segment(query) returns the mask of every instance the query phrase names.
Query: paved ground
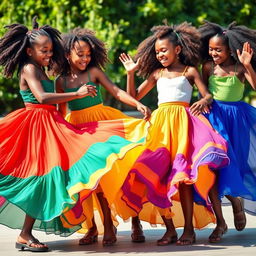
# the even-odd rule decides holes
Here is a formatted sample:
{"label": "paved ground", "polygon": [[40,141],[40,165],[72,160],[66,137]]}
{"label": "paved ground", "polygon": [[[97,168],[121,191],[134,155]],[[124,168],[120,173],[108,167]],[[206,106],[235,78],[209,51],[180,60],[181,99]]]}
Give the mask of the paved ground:
{"label": "paved ground", "polygon": [[[45,253],[45,255],[59,255],[63,256],[72,255],[88,255],[103,256],[107,255],[120,256],[120,255],[139,256],[144,255],[148,256],[155,255],[163,256],[168,255],[183,256],[198,255],[200,254],[204,256],[226,255],[239,256],[256,255],[256,216],[247,215],[247,228],[241,232],[237,232],[234,228],[231,207],[227,206],[223,207],[225,217],[229,226],[229,229],[223,240],[220,244],[209,244],[207,239],[212,229],[212,226],[200,231],[196,231],[197,241],[195,245],[183,247],[172,245],[162,247],[156,246],[155,241],[160,238],[163,233],[163,227],[152,228],[144,222],[143,224],[147,241],[142,244],[135,244],[130,242],[130,223],[121,223],[118,228],[118,240],[117,244],[111,247],[102,247],[101,241],[102,237],[99,237],[99,242],[96,244],[88,246],[80,246],[76,244],[81,235],[77,233],[67,238],[63,238],[52,235],[46,235],[41,232],[34,232],[35,235],[42,241],[46,242],[51,249],[50,252]],[[34,253],[17,251],[14,247],[15,239],[19,232],[19,231],[9,229],[3,226],[0,226],[0,256],[24,256],[31,255]],[[178,228],[178,233],[181,234],[182,230]]]}

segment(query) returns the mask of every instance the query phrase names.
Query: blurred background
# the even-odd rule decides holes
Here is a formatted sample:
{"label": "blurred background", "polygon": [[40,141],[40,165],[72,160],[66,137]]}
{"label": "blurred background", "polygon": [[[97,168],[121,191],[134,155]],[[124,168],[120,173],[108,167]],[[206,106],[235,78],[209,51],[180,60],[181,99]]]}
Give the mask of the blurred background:
{"label": "blurred background", "polygon": [[[76,27],[90,28],[96,31],[96,36],[106,43],[111,63],[107,66],[105,71],[112,81],[124,90],[126,86],[126,78],[125,71],[118,57],[121,52],[127,52],[133,56],[139,43],[149,35],[152,26],[163,24],[163,20],[166,18],[169,24],[176,24],[185,21],[191,22],[194,26],[198,27],[205,19],[225,26],[235,20],[239,24],[245,25],[256,30],[256,0],[170,0],[56,0],[1,0],[0,7],[0,37],[5,31],[4,26],[13,23],[21,23],[31,28],[31,23],[33,16],[38,15],[38,19],[39,25],[49,24],[62,32],[66,32]],[[7,79],[0,75],[0,116],[4,116],[11,111],[23,106],[19,93],[18,80],[17,75],[11,79]],[[105,104],[115,107],[123,111],[132,110],[129,106],[123,104],[117,101],[108,93],[103,90]],[[141,101],[152,109],[155,109],[157,103],[156,92],[154,89]],[[256,94],[248,85],[247,87],[244,100],[250,103],[255,101]],[[137,86],[142,80],[137,77]],[[195,90],[193,100],[196,99],[197,93]]]}

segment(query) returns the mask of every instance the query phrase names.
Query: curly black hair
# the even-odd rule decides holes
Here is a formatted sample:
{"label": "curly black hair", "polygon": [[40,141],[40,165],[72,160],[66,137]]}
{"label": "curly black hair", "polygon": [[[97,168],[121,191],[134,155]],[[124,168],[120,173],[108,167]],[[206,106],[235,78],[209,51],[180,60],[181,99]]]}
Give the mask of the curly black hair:
{"label": "curly black hair", "polygon": [[170,42],[176,46],[179,45],[181,46],[181,51],[179,55],[180,62],[185,65],[192,66],[196,66],[200,60],[200,37],[199,33],[196,28],[189,23],[183,22],[182,24],[169,26],[167,25],[154,26],[151,30],[154,33],[139,44],[135,58],[136,59],[140,58],[140,66],[138,74],[144,77],[148,76],[155,70],[162,67],[161,63],[157,60],[155,50],[155,42],[159,39],[163,39],[168,38]]}
{"label": "curly black hair", "polygon": [[60,71],[61,66],[62,67],[64,59],[63,48],[61,42],[61,35],[59,31],[51,26],[47,25],[40,27],[36,21],[37,17],[34,17],[32,21],[32,29],[31,31],[25,26],[21,24],[13,24],[5,26],[8,30],[0,40],[0,65],[4,67],[3,75],[7,77],[12,77],[16,69],[17,69],[19,73],[24,64],[28,63],[28,56],[26,52],[26,49],[33,46],[36,43],[37,37],[42,35],[48,37],[52,40],[53,48],[53,54],[49,68],[50,69],[54,67],[56,72]]}
{"label": "curly black hair", "polygon": [[[236,62],[240,62],[237,55],[237,48],[241,51],[245,42],[249,42],[250,45],[254,52],[256,51],[256,30],[254,30],[242,25],[237,25],[236,22],[233,22],[226,27],[223,27],[218,24],[207,21],[199,27],[199,31],[201,35],[201,39],[202,45],[201,52],[202,60],[205,61],[211,59],[209,55],[209,40],[215,36],[221,38],[223,43],[230,49],[231,55]],[[256,55],[254,54],[251,61],[253,68],[256,68]]]}
{"label": "curly black hair", "polygon": [[[74,48],[74,44],[79,41],[83,41],[89,44],[89,45],[91,49],[91,60],[89,64],[88,63],[88,68],[93,67],[97,67],[103,69],[105,66],[109,61],[107,54],[107,50],[105,44],[105,43],[100,40],[95,36],[95,32],[91,30],[83,28],[76,28],[67,33],[68,34],[63,34],[62,39],[64,49],[65,53],[66,56],[70,54],[71,50]],[[70,66],[67,60],[66,59],[63,70],[63,75],[66,75],[70,73]]]}

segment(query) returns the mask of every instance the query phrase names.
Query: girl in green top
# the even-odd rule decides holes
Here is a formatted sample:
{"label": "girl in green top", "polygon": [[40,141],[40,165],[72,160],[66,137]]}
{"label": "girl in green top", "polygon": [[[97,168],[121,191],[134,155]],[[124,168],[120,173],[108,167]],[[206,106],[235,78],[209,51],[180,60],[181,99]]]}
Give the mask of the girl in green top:
{"label": "girl in green top", "polygon": [[[118,110],[108,106],[104,106],[101,95],[100,84],[117,99],[125,103],[134,107],[143,114],[145,119],[149,118],[150,113],[149,109],[119,88],[112,82],[102,70],[108,61],[107,52],[103,42],[96,38],[92,30],[78,28],[63,36],[63,41],[65,53],[67,61],[63,73],[56,81],[56,86],[57,92],[75,92],[84,84],[96,86],[97,96],[70,101],[68,105],[70,112],[66,117],[66,104],[60,104],[60,110],[69,122],[75,125],[87,122],[93,122],[105,120],[110,120],[124,118],[130,118]],[[110,209],[107,194],[109,190],[112,194],[120,188],[125,177],[123,171],[123,177],[116,175],[115,180],[111,180],[106,177],[100,184],[91,197],[85,198],[81,195],[80,201],[83,201],[83,213],[79,216],[74,214],[74,216],[69,216],[68,223],[79,223],[84,217],[83,229],[80,231],[87,234],[79,241],[79,245],[84,245],[91,244],[97,241],[98,235],[98,230],[94,216],[94,207],[100,213],[104,228],[103,245],[113,245],[116,241],[116,228],[114,227],[117,222],[112,211]],[[145,239],[138,218],[133,218],[133,228],[132,239],[137,242],[143,242]]]}
{"label": "girl in green top", "polygon": [[[255,162],[256,154],[256,109],[248,104],[242,101],[246,80],[255,91],[256,87],[256,74],[254,70],[256,67],[256,31],[250,29],[244,26],[238,26],[233,22],[226,28],[214,23],[207,22],[200,27],[202,46],[202,54],[204,62],[202,71],[204,80],[213,96],[214,101],[212,105],[212,111],[207,116],[212,126],[228,141],[228,155],[230,159],[230,165],[226,167],[219,173],[218,182],[218,188],[219,198],[225,196],[231,201],[233,209],[235,226],[238,231],[243,230],[246,224],[243,201],[236,197],[241,197],[248,200],[256,201],[256,166]],[[222,215],[220,202],[218,199],[215,205],[215,211],[217,219],[217,226],[209,238],[210,242],[216,242],[220,241],[222,236],[227,230],[227,226]],[[246,210],[255,214],[250,206],[245,204]]]}

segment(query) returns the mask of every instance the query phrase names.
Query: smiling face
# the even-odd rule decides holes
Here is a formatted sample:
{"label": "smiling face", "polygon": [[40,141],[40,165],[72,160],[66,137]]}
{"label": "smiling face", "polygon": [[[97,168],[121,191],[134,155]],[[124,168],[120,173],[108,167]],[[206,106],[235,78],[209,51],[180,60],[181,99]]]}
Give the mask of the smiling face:
{"label": "smiling face", "polygon": [[227,61],[231,58],[229,47],[225,44],[222,38],[217,36],[213,36],[209,41],[209,54],[212,58],[215,64],[219,65]]}
{"label": "smiling face", "polygon": [[90,46],[87,42],[80,40],[76,42],[75,42],[73,47],[68,57],[71,68],[71,69],[75,70],[84,71],[87,67],[91,60],[91,48]]}
{"label": "smiling face", "polygon": [[167,67],[178,61],[178,54],[180,53],[181,49],[180,45],[176,46],[173,43],[172,44],[168,38],[164,38],[162,39],[157,39],[155,46],[156,57],[159,62],[165,67]]}
{"label": "smiling face", "polygon": [[52,40],[48,37],[43,35],[39,35],[35,40],[35,41],[32,46],[32,47],[27,48],[27,52],[28,56],[40,66],[49,66],[51,58],[53,54],[53,49]]}

